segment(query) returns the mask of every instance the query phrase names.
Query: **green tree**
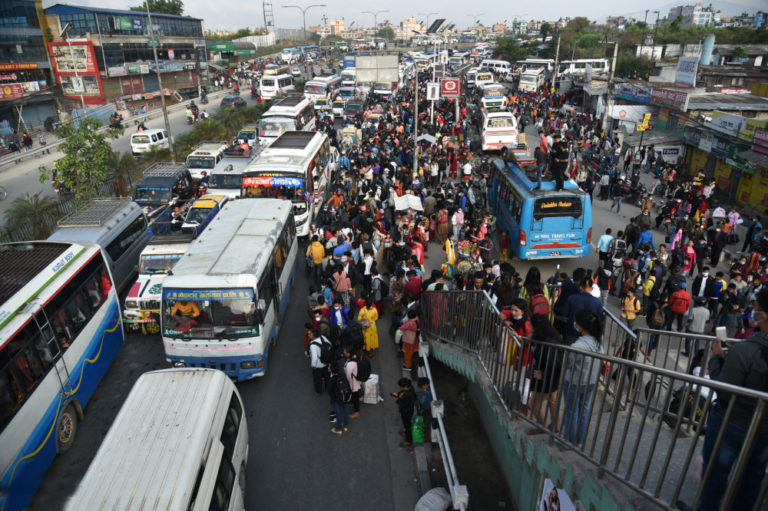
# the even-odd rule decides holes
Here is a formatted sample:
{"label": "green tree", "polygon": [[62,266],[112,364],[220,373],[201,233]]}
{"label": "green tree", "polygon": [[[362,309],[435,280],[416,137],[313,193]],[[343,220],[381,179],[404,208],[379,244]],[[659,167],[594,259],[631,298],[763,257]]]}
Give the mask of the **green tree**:
{"label": "green tree", "polygon": [[206,140],[210,140],[212,141],[224,139],[226,136],[226,131],[223,125],[219,122],[213,119],[207,119],[196,124],[193,131],[196,139],[200,141]]}
{"label": "green tree", "polygon": [[142,153],[140,160],[143,166],[145,167],[153,163],[168,161],[171,159],[171,150],[167,148],[162,148],[157,146],[153,146],[146,152]]}
{"label": "green tree", "polygon": [[179,16],[183,15],[184,5],[183,0],[146,0],[137,6],[130,7],[130,10],[135,11],[142,11],[146,12],[147,8],[147,1],[149,4],[149,9],[151,13],[171,14]]}
{"label": "green tree", "polygon": [[547,22],[545,22],[541,24],[540,29],[540,33],[542,37],[542,42],[545,42],[546,38],[549,33],[551,33],[552,29],[551,25]]}
{"label": "green tree", "polygon": [[110,154],[110,166],[114,175],[113,180],[115,195],[121,197],[128,196],[130,191],[130,186],[137,166],[135,158],[128,152],[119,153],[114,151]]}
{"label": "green tree", "polygon": [[378,31],[377,36],[391,42],[395,39],[395,33],[392,27],[386,26],[385,26]]}
{"label": "green tree", "polygon": [[31,230],[32,239],[39,240],[47,239],[52,234],[56,222],[61,216],[61,212],[58,199],[53,196],[43,196],[41,191],[32,195],[27,193],[25,197],[16,198],[5,212],[6,229],[11,232],[28,226]]}
{"label": "green tree", "polygon": [[529,53],[528,48],[521,46],[514,38],[505,36],[497,38],[496,55],[508,61],[513,62],[524,59]]}
{"label": "green tree", "polygon": [[108,178],[111,149],[109,139],[116,139],[122,134],[124,130],[108,128],[101,131],[101,123],[98,119],[87,118],[76,128],[71,124],[64,125],[56,132],[64,139],[58,148],[64,155],[54,162],[53,169],[43,166],[39,167],[41,183],[49,180],[54,175],[54,185],[59,188],[63,187],[72,192],[78,201],[85,201],[89,199],[100,184]]}
{"label": "green tree", "polygon": [[741,46],[735,46],[733,49],[733,56],[737,58],[744,58],[748,57],[748,55],[745,49]]}

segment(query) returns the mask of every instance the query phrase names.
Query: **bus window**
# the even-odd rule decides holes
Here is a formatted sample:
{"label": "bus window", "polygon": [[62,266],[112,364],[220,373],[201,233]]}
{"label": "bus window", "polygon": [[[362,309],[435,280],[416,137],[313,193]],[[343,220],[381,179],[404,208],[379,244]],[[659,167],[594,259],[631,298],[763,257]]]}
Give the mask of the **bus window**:
{"label": "bus window", "polygon": [[209,511],[226,511],[229,507],[229,501],[232,494],[232,490],[235,480],[235,472],[230,461],[222,458],[210,505]]}
{"label": "bus window", "polygon": [[236,442],[242,418],[242,407],[239,400],[233,392],[232,394],[221,436],[221,441],[224,446],[224,455],[226,459],[231,460],[233,455]]}
{"label": "bus window", "polygon": [[533,218],[537,221],[547,217],[566,217],[579,218],[582,214],[582,206],[580,198],[576,197],[553,197],[551,198],[544,198],[536,199],[533,211]]}

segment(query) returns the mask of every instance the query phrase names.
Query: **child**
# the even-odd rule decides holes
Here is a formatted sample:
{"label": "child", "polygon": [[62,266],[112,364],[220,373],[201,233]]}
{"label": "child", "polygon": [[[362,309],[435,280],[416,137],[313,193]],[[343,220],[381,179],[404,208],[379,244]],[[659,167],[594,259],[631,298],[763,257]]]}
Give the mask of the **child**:
{"label": "child", "polygon": [[398,384],[400,388],[399,392],[391,394],[396,400],[404,429],[404,433],[405,441],[400,444],[401,447],[411,447],[412,443],[412,433],[411,431],[414,408],[416,401],[416,395],[413,389],[411,380],[407,378],[400,378]]}
{"label": "child", "polygon": [[500,258],[502,262],[509,262],[509,237],[507,231],[502,231],[499,240]]}
{"label": "child", "polygon": [[418,386],[422,389],[422,391],[418,399],[418,415],[423,417],[425,428],[425,438],[429,438],[429,429],[432,423],[431,408],[431,403],[433,399],[430,386],[430,380],[425,377],[420,377],[417,381]]}

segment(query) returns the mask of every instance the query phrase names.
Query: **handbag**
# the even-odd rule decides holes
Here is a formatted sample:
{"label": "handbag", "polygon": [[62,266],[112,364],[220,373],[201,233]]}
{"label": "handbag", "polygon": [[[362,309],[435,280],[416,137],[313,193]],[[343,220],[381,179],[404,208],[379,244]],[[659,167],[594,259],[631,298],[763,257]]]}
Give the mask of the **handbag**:
{"label": "handbag", "polygon": [[370,327],[371,325],[370,321],[366,319],[367,320],[362,320],[360,323],[363,329],[366,329]]}
{"label": "handbag", "polygon": [[417,444],[425,442],[425,429],[423,416],[419,415],[416,418],[412,427],[412,442]]}

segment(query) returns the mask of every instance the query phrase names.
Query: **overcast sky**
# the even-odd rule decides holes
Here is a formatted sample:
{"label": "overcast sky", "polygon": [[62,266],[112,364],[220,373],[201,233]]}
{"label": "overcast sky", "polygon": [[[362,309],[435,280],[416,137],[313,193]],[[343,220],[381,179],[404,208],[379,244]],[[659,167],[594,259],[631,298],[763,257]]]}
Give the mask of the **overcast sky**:
{"label": "overcast sky", "polygon": [[[389,20],[395,25],[406,17],[413,16],[423,21],[426,17],[417,13],[436,13],[429,16],[430,23],[437,18],[444,18],[462,29],[473,23],[476,18],[486,25],[506,20],[510,24],[514,18],[555,20],[560,17],[584,16],[599,22],[612,15],[645,15],[637,10],[639,3],[635,0],[591,0],[587,2],[575,2],[571,0],[549,0],[545,2],[522,2],[518,5],[497,0],[423,0],[419,3],[412,0],[366,0],[362,2],[352,2],[348,0],[314,0],[318,3],[325,3],[327,7],[313,7],[307,11],[307,27],[321,23],[323,14],[329,19],[344,18],[348,24],[354,20],[356,26],[372,26],[374,17],[370,14],[362,14],[361,11],[376,11],[389,9],[387,13],[378,14],[378,22]],[[204,19],[205,29],[233,29],[245,27],[254,28],[264,25],[262,1],[215,2],[208,0],[184,0],[185,14]],[[285,9],[280,6],[289,5],[309,6],[313,1],[286,0],[272,2],[276,26],[282,28],[301,28],[302,16],[298,9]],[[62,2],[44,0],[45,7],[58,3],[66,3],[74,5],[87,5],[123,9],[139,4],[142,0],[66,0]],[[642,5],[643,9],[660,10],[663,18],[672,5],[690,3],[685,1],[650,0]],[[733,2],[754,10],[761,7],[765,10],[766,0],[737,0]],[[705,5],[718,3],[706,0]]]}

